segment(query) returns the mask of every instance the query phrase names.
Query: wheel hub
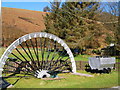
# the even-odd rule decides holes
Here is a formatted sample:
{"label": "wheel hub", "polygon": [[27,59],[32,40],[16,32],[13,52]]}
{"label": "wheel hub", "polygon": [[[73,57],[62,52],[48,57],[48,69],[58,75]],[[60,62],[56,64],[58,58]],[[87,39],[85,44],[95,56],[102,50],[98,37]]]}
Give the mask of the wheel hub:
{"label": "wheel hub", "polygon": [[37,78],[46,78],[50,77],[50,75],[47,70],[41,70],[43,71],[37,70],[36,71],[34,76]]}

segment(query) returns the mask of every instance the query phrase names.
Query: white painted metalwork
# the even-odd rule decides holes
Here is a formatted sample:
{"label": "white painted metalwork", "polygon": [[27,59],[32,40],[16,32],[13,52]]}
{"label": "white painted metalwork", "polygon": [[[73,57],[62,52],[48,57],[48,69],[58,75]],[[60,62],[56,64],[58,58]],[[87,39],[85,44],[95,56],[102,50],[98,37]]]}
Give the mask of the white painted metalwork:
{"label": "white painted metalwork", "polygon": [[75,73],[76,73],[76,66],[75,62],[74,57],[70,49],[64,41],[58,37],[52,34],[51,34],[44,32],[37,32],[33,33],[27,34],[19,38],[12,43],[6,50],[3,54],[1,58],[0,59],[0,77],[2,77],[2,73],[5,62],[7,60],[8,56],[12,51],[14,49],[20,44],[23,42],[25,42],[27,40],[32,39],[30,38],[42,37],[51,39],[58,42],[60,45],[64,47],[64,48],[67,52],[70,58],[72,65],[72,72]]}

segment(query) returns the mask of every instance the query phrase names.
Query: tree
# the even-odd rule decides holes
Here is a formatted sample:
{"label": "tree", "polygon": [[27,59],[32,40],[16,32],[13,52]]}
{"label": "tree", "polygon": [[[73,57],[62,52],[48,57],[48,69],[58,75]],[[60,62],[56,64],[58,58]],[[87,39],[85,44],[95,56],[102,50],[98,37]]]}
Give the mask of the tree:
{"label": "tree", "polygon": [[72,48],[88,48],[99,47],[99,42],[96,41],[98,36],[102,36],[100,35],[102,34],[100,30],[99,25],[97,25],[92,21],[88,20],[90,19],[94,20],[96,19],[95,17],[99,12],[99,3],[97,2],[66,2],[62,4],[60,8],[60,4],[56,3],[52,3],[51,9],[51,13],[47,14],[45,18],[46,32],[52,33],[65,40],[71,49]]}
{"label": "tree", "polygon": [[42,10],[45,12],[49,12],[50,10],[51,9],[47,6]]}

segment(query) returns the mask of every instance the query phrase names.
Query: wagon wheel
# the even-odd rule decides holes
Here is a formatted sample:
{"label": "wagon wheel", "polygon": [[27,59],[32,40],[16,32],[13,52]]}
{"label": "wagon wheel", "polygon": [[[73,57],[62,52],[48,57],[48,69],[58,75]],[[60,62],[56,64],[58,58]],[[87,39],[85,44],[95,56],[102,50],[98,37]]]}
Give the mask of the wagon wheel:
{"label": "wagon wheel", "polygon": [[0,77],[7,78],[17,77],[21,77],[26,75],[30,76],[34,76],[38,78],[38,76],[40,73],[41,71],[43,74],[43,71],[51,72],[56,71],[56,72],[70,71],[75,73],[76,71],[76,67],[73,55],[71,51],[64,41],[59,38],[56,36],[55,35],[43,32],[36,32],[38,33],[33,33],[25,35],[19,38],[10,45],[6,50],[2,56],[0,60]]}

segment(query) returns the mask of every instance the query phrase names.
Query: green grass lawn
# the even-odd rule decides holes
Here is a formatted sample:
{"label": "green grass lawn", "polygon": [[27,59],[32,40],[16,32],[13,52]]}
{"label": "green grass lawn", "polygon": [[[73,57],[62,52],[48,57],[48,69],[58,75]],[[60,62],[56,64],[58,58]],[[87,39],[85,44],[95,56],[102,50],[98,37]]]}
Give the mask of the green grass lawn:
{"label": "green grass lawn", "polygon": [[[114,86],[118,86],[118,72],[114,71],[111,72],[113,73],[107,74],[91,74],[95,76],[93,77],[88,77],[73,75],[69,73],[59,74],[57,75],[60,77],[65,77],[64,79],[58,80],[45,80],[34,78],[36,77],[24,78],[20,79],[14,86],[14,88],[109,88]],[[10,78],[12,79],[9,79],[9,81],[15,81],[14,78]],[[84,71],[83,71],[79,71],[77,72],[88,73]],[[89,72],[88,74],[90,74]]]}
{"label": "green grass lawn", "polygon": [[77,55],[75,58],[74,56],[75,60],[76,61],[88,61],[88,58],[92,56],[90,55]]}
{"label": "green grass lawn", "polygon": [[[36,77],[24,78],[20,79],[14,86],[14,88],[107,88],[115,86],[118,86],[118,72],[114,71],[112,73],[108,74],[94,74],[93,73],[94,77],[90,77],[78,76],[66,73],[67,74],[58,74],[59,77],[65,77],[65,79],[57,80],[45,80],[34,78]],[[88,61],[88,57],[92,57],[89,55],[79,55],[75,57],[76,62],[77,61],[81,60],[82,61]],[[5,48],[0,48],[0,56],[2,55],[5,50]],[[11,82],[14,83],[16,78],[10,78],[7,80]],[[77,71],[83,73],[91,74],[92,73],[88,73],[84,71]],[[21,49],[20,51],[22,52]]]}

